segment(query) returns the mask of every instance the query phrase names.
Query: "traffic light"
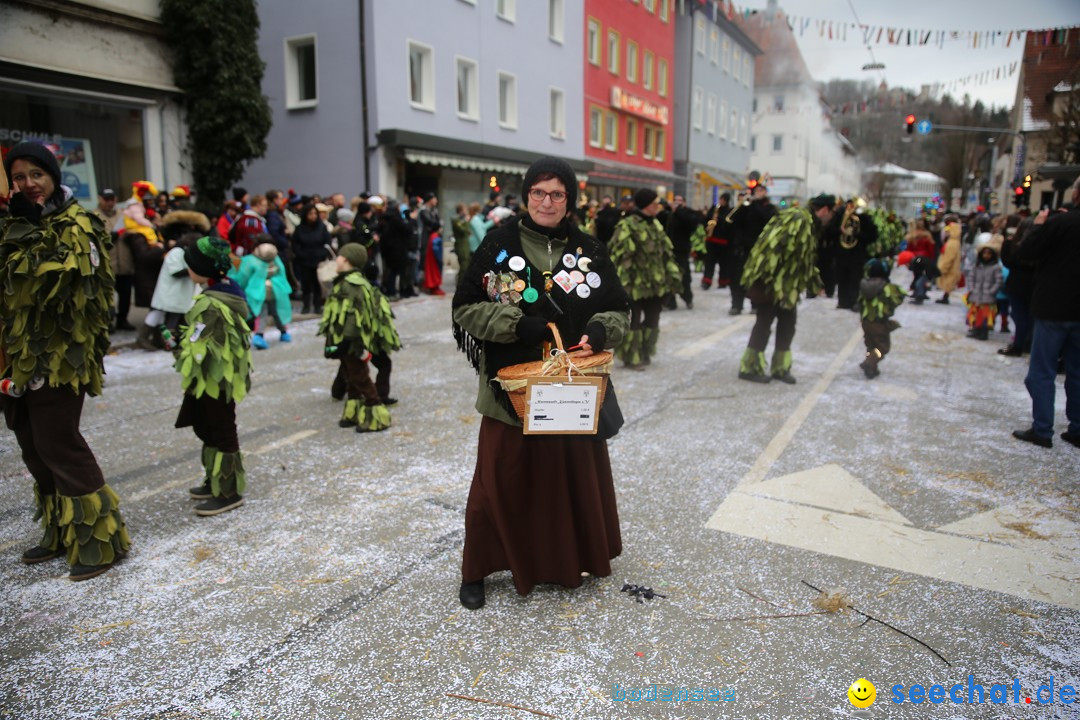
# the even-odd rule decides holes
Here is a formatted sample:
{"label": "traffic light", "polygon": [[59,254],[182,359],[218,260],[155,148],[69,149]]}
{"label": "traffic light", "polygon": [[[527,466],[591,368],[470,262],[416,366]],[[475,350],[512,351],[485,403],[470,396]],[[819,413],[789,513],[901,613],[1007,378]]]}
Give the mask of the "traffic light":
{"label": "traffic light", "polygon": [[913,114],[908,114],[905,119],[906,131],[909,135],[913,133],[916,122],[916,116]]}
{"label": "traffic light", "polygon": [[749,172],[747,183],[747,188],[752,191],[759,185],[760,173],[756,171]]}
{"label": "traffic light", "polygon": [[1027,204],[1026,201],[1026,194],[1027,192],[1023,185],[1017,185],[1014,189],[1014,198],[1013,196],[1014,204],[1018,207],[1022,207]]}

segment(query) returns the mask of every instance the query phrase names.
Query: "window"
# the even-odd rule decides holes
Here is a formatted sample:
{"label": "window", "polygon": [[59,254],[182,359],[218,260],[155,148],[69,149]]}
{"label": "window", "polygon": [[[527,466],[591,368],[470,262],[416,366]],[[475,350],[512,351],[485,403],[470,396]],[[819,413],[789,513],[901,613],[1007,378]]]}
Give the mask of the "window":
{"label": "window", "polygon": [[709,55],[710,61],[714,64],[719,64],[720,60],[720,48],[719,31],[715,27],[710,30],[709,47]]}
{"label": "window", "polygon": [[710,93],[708,97],[707,106],[707,114],[706,129],[709,134],[716,134],[717,106],[718,99],[715,93]]}
{"label": "window", "polygon": [[629,118],[627,119],[626,134],[626,155],[636,155],[637,151],[637,143],[638,125],[636,120]]}
{"label": "window", "polygon": [[601,60],[600,42],[601,32],[601,27],[599,21],[591,18],[588,20],[587,37],[587,52],[589,62],[594,65],[599,65]]}
{"label": "window", "polygon": [[638,78],[638,45],[632,41],[628,41],[626,63],[626,77],[629,82],[637,82]]}
{"label": "window", "polygon": [[565,94],[563,90],[558,88],[550,88],[550,133],[552,137],[559,139],[565,139]]}
{"label": "window", "polygon": [[516,0],[496,0],[496,16],[511,23],[515,22],[516,16]]}
{"label": "window", "polygon": [[747,146],[748,124],[746,115],[744,113],[740,118],[740,143],[742,147],[746,148]]}
{"label": "window", "polygon": [[501,127],[516,129],[518,120],[517,115],[517,81],[515,75],[499,71],[498,76],[499,108],[499,123]]}
{"label": "window", "polygon": [[643,158],[648,159],[653,159],[656,145],[656,129],[652,126],[646,125],[644,128]]}
{"label": "window", "polygon": [[460,117],[476,121],[479,117],[478,63],[474,60],[459,57],[456,59],[457,77],[457,112]]}
{"label": "window", "polygon": [[285,64],[286,106],[289,110],[313,107],[318,104],[317,89],[316,40],[315,34],[285,39]]}
{"label": "window", "polygon": [[654,156],[654,160],[659,161],[664,161],[665,141],[665,134],[663,130],[658,127],[655,132],[656,134],[656,140]]}
{"label": "window", "polygon": [[722,43],[722,68],[724,72],[730,72],[730,43],[729,38],[725,36]]}
{"label": "window", "polygon": [[729,130],[729,139],[734,145],[738,140],[738,110],[733,108],[731,112]]}
{"label": "window", "polygon": [[602,144],[602,111],[595,106],[590,108],[589,127],[589,143],[591,147],[599,148]]}
{"label": "window", "polygon": [[668,22],[669,10],[669,0],[659,0],[659,17],[662,22]]}
{"label": "window", "polygon": [[611,151],[617,151],[618,147],[618,116],[611,112],[605,112],[604,123],[604,149]]}
{"label": "window", "polygon": [[564,37],[564,0],[549,0],[548,27],[549,39],[562,44]]}
{"label": "window", "polygon": [[783,135],[772,135],[773,147],[773,152],[782,152],[783,148]]}
{"label": "window", "polygon": [[415,108],[431,111],[435,111],[434,65],[433,47],[411,40],[407,41],[408,55],[410,103]]}
{"label": "window", "polygon": [[697,53],[703,56],[705,55],[706,33],[705,22],[704,18],[699,15],[695,20],[694,41],[694,46]]}
{"label": "window", "polygon": [[750,137],[750,149],[752,153],[755,153],[757,149],[756,147],[757,143],[757,137],[758,136],[754,135]]}
{"label": "window", "polygon": [[750,81],[752,77],[752,72],[750,57],[748,53],[744,53],[743,58],[743,81],[745,86],[749,88]]}
{"label": "window", "polygon": [[609,29],[608,34],[608,68],[611,73],[618,74],[620,57],[619,48],[619,43],[620,35],[616,30]]}
{"label": "window", "polygon": [[774,97],[773,110],[776,112],[783,112],[784,108],[784,95],[776,95]]}
{"label": "window", "polygon": [[654,13],[656,6],[656,0],[644,0],[643,6],[646,11],[650,13]]}
{"label": "window", "polygon": [[719,138],[727,138],[727,132],[725,120],[728,112],[728,104],[726,100],[723,100],[720,105],[719,118]]}
{"label": "window", "polygon": [[740,80],[741,60],[740,47],[734,46],[732,54],[732,72],[733,76],[736,81]]}
{"label": "window", "polygon": [[752,111],[756,114],[758,110],[758,100],[756,96],[755,96],[752,101]]}
{"label": "window", "polygon": [[703,114],[704,92],[700,86],[695,86],[693,91],[692,112],[693,127],[697,129],[701,129],[703,124]]}
{"label": "window", "polygon": [[660,59],[658,63],[658,92],[660,96],[665,97],[667,96],[668,88],[668,64],[666,60]]}
{"label": "window", "polygon": [[654,54],[650,51],[646,50],[643,57],[642,78],[643,87],[651,91],[654,87]]}

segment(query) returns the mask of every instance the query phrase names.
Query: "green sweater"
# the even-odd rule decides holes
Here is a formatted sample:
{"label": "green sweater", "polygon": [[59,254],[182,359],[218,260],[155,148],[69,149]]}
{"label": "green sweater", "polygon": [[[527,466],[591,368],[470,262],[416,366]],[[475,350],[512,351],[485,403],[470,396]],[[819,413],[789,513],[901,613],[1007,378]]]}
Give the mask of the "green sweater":
{"label": "green sweater", "polygon": [[[510,343],[518,340],[515,330],[524,313],[520,308],[495,302],[484,302],[458,307],[453,313],[453,320],[477,340]],[[486,356],[481,361],[478,392],[475,408],[481,414],[511,425],[520,426],[522,422],[515,416],[510,415],[496,399],[494,391],[487,383]],[[520,226],[520,232],[522,247],[530,263],[541,268],[549,267],[548,239],[524,226]],[[589,319],[603,324],[606,335],[606,344],[610,347],[618,346],[629,327],[629,318],[625,313],[618,311],[596,313]],[[566,240],[552,240],[551,267],[557,268],[567,245]],[[568,346],[577,345],[579,338],[562,338]]]}

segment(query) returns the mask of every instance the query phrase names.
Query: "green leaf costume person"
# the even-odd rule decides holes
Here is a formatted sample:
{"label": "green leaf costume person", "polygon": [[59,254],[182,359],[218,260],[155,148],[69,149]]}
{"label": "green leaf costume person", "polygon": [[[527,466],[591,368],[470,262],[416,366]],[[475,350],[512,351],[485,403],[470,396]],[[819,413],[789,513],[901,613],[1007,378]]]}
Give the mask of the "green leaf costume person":
{"label": "green leaf costume person", "polygon": [[[367,280],[359,269],[351,269],[338,275],[324,307],[318,333],[326,338],[327,357],[341,359],[346,380],[347,397],[340,422],[341,427],[355,427],[358,432],[380,431],[391,427],[391,416],[370,378],[367,359],[369,355],[385,356],[401,347],[388,299]],[[361,248],[346,244],[340,253],[356,268],[362,268],[366,260],[366,252],[360,257]]]}
{"label": "green leaf costume person", "polygon": [[790,373],[792,358],[790,344],[794,336],[796,319],[796,306],[803,291],[817,295],[822,285],[816,262],[817,234],[820,230],[820,223],[816,222],[812,209],[821,207],[831,196],[820,196],[811,202],[811,209],[797,207],[782,211],[768,221],[748,256],[741,281],[751,299],[758,303],[758,312],[748,345],[740,362],[740,378],[767,383],[765,352],[771,330],[771,321],[777,318],[776,343],[770,371],[772,377],[794,383]]}
{"label": "green leaf costume person", "polygon": [[895,256],[899,250],[900,245],[906,234],[906,229],[903,221],[896,217],[895,213],[879,208],[875,208],[867,211],[863,218],[865,223],[867,214],[877,229],[877,238],[867,248],[869,257],[886,258]]}
{"label": "green leaf costume person", "polygon": [[[629,367],[638,367],[648,364],[656,352],[659,334],[659,307],[664,295],[682,292],[681,271],[675,260],[672,243],[655,217],[648,217],[639,211],[628,215],[620,220],[607,247],[619,279],[631,300],[631,328],[617,350],[620,359]],[[639,191],[643,203],[649,194],[655,199],[655,193]],[[643,206],[639,202],[639,207],[649,207],[651,200]]]}
{"label": "green leaf costume person", "polygon": [[250,330],[247,321],[250,311],[242,290],[225,275],[231,267],[227,243],[217,238],[203,237],[185,249],[185,261],[195,279],[209,279],[212,283],[206,291],[196,296],[190,310],[186,313],[174,367],[181,375],[181,383],[185,396],[175,427],[191,427],[203,443],[202,460],[205,472],[203,486],[189,490],[191,497],[208,501],[194,508],[198,515],[214,515],[242,504],[242,494],[246,488],[246,476],[236,430],[235,407],[246,396],[251,386],[251,368]]}
{"label": "green leaf costume person", "polygon": [[885,260],[873,259],[867,263],[864,271],[866,276],[860,281],[860,292],[858,301],[867,352],[864,360],[860,365],[869,380],[880,374],[878,366],[891,347],[891,331],[900,327],[898,323],[890,319],[905,297],[905,291],[900,287],[888,281],[889,265]]}
{"label": "green leaf costume person", "polygon": [[[3,163],[16,191],[10,203],[12,215],[0,223],[0,371],[19,397],[0,396],[0,407],[21,448],[24,461],[35,481],[36,520],[40,521],[45,532],[38,545],[22,554],[28,565],[66,555],[72,580],[88,579],[105,571],[129,550],[130,540],[119,509],[119,498],[105,482],[102,471],[79,429],[84,397],[101,393],[104,372],[103,358],[109,346],[108,327],[115,282],[109,260],[109,235],[98,218],[85,211],[60,184],[60,171],[55,156],[40,143],[24,142],[12,147]],[[49,196],[28,196],[24,190],[34,184]]]}

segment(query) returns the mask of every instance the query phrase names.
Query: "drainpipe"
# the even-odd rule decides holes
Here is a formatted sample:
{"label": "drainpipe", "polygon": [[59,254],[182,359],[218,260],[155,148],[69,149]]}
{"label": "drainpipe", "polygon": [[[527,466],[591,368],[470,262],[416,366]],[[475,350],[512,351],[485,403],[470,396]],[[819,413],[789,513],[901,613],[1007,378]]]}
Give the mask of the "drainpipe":
{"label": "drainpipe", "polygon": [[369,123],[369,115],[367,85],[366,50],[366,21],[365,10],[366,0],[358,0],[359,22],[359,40],[361,87],[363,147],[364,191],[372,192],[370,168]]}

